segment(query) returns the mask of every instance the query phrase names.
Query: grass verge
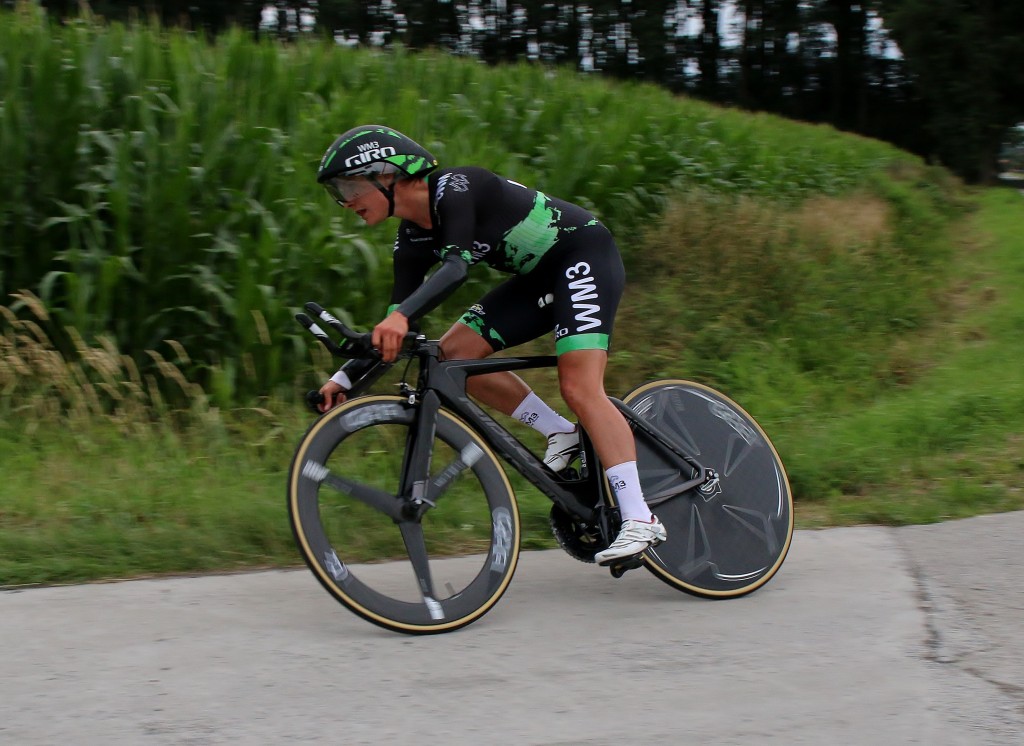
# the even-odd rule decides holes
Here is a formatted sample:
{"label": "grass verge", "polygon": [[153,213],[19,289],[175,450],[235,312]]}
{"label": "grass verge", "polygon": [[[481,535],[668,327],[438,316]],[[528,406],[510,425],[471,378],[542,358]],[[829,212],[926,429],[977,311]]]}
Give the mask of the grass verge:
{"label": "grass verge", "polygon": [[798,514],[805,526],[868,523],[905,524],[930,522],[1024,508],[1024,378],[1021,374],[1020,355],[1024,339],[1024,232],[1024,201],[1016,190],[992,189],[978,195],[979,210],[962,226],[957,238],[956,277],[941,300],[947,305],[945,319],[907,342],[901,351],[912,380],[859,403],[855,410],[811,419],[786,434],[788,467],[819,492],[803,504]]}

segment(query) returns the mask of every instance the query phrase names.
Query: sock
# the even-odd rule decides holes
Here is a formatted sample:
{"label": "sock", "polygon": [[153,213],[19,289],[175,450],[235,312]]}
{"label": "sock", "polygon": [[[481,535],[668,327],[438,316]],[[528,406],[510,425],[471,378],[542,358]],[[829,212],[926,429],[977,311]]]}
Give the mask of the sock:
{"label": "sock", "polygon": [[629,461],[606,469],[607,478],[614,492],[616,501],[619,506],[622,520],[637,520],[651,523],[653,516],[644,498],[639,481],[636,461]]}
{"label": "sock", "polygon": [[573,431],[575,426],[570,422],[552,409],[532,391],[523,400],[512,414],[512,417],[531,427],[547,437],[555,433],[565,433]]}

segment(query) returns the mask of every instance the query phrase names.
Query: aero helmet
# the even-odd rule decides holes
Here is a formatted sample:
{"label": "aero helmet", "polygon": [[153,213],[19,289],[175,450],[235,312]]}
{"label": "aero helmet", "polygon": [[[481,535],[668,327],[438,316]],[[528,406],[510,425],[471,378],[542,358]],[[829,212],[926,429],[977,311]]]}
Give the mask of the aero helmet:
{"label": "aero helmet", "polygon": [[394,174],[400,178],[425,175],[438,166],[438,161],[431,153],[414,141],[396,130],[380,125],[363,125],[351,129],[338,137],[325,153],[318,168],[317,181],[324,185],[333,198],[341,204],[352,198],[352,177],[366,177],[385,195],[389,203],[389,215],[394,212],[394,186],[385,187],[377,181],[376,176],[383,174]]}

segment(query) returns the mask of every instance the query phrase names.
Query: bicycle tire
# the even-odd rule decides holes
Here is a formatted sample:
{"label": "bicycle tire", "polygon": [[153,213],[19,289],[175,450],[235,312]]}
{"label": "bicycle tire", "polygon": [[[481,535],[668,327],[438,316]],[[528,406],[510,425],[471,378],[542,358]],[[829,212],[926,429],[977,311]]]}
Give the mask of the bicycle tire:
{"label": "bicycle tire", "polygon": [[[515,494],[494,452],[466,423],[442,408],[438,414],[430,476],[439,480],[447,469],[461,470],[420,523],[433,583],[433,596],[422,591],[411,563],[403,569],[400,563],[373,564],[408,552],[399,523],[341,490],[329,473],[394,496],[397,492],[415,409],[398,396],[368,396],[350,400],[319,418],[301,439],[291,465],[288,483],[288,509],[295,541],[304,560],[324,588],[343,605],[362,618],[384,628],[408,634],[430,634],[455,630],[479,619],[494,606],[509,585],[519,558],[520,522]],[[453,549],[462,549],[467,556],[447,560]]]}
{"label": "bicycle tire", "polygon": [[753,592],[770,580],[780,568],[791,546],[794,523],[792,495],[785,468],[773,444],[758,423],[734,401],[710,387],[687,380],[668,379],[649,382],[634,389],[622,400],[642,418],[656,424],[704,467],[718,471],[719,482],[705,493],[697,488],[671,497],[672,486],[697,474],[682,474],[644,437],[637,435],[638,469],[644,493],[668,531],[668,541],[643,553],[643,562],[649,571],[671,586],[697,596],[714,599],[733,598]]}

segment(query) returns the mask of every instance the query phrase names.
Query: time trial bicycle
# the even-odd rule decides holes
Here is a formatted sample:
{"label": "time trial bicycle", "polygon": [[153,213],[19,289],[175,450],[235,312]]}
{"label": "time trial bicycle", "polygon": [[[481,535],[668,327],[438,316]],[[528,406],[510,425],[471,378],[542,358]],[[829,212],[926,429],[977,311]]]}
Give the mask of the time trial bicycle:
{"label": "time trial bicycle", "polygon": [[[365,394],[393,365],[382,362],[367,333],[356,333],[314,302],[295,318],[336,357],[373,361],[365,374],[354,382],[346,401],[316,419],[299,442],[288,476],[288,510],[296,543],[309,569],[333,597],[359,616],[389,630],[412,634],[444,633],[472,623],[493,608],[510,584],[519,557],[521,528],[517,499],[499,457],[552,501],[549,523],[558,544],[574,558],[588,563],[616,537],[621,522],[615,499],[589,439],[581,427],[582,450],[576,465],[556,474],[466,394],[467,376],[557,365],[556,356],[502,357],[473,360],[442,360],[438,341],[410,332],[398,359],[418,363],[414,383],[404,375],[397,395]],[[620,399],[609,398],[627,419],[636,440],[639,474],[647,503],[668,529],[668,541],[609,567],[614,578],[642,566],[676,589],[713,600],[739,597],[760,588],[778,572],[791,544],[794,522],[792,496],[784,466],[772,443],[756,421],[729,398],[703,384],[668,378],[645,383]],[[411,572],[365,561],[367,557],[410,560]],[[338,332],[340,343],[333,340],[320,324]],[[314,409],[319,391],[306,396]]]}

